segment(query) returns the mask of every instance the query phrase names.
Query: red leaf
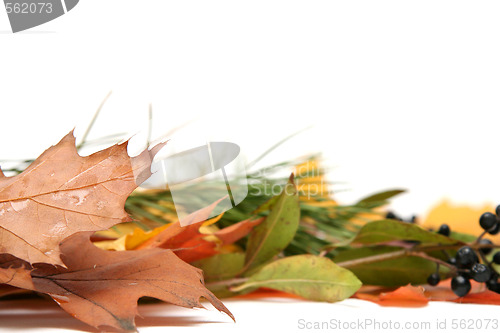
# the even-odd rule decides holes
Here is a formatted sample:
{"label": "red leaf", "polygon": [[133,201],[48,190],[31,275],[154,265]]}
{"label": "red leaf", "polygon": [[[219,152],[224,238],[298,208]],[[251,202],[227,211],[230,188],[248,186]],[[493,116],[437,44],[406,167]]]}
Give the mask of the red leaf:
{"label": "red leaf", "polygon": [[220,230],[214,233],[214,235],[221,240],[223,244],[231,244],[246,236],[254,227],[258,225],[265,220],[265,217],[254,219],[255,220],[249,219],[245,220],[234,224],[230,226]]}

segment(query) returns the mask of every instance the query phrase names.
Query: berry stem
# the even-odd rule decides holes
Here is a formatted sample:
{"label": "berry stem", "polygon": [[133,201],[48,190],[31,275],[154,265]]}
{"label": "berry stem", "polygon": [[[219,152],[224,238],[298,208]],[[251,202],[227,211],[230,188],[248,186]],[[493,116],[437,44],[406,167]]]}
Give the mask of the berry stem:
{"label": "berry stem", "polygon": [[[428,252],[446,250],[456,250],[463,246],[464,245],[458,244],[454,245],[441,245],[421,246],[417,246],[413,248],[416,250],[422,251],[424,252]],[[500,248],[500,244],[478,244],[474,242],[474,243],[468,245],[471,249],[477,250],[483,248]]]}
{"label": "berry stem", "polygon": [[445,266],[446,267],[455,275],[457,271],[461,271],[461,270],[454,266],[437,258],[430,256],[423,252],[415,252],[409,251],[411,252],[407,255],[423,258],[430,261],[437,263],[437,272],[439,269],[439,265]]}
{"label": "berry stem", "polygon": [[479,255],[480,256],[482,261],[488,266],[491,266],[491,263],[487,260],[485,255],[480,251],[476,251]]}
{"label": "berry stem", "polygon": [[474,243],[475,244],[479,244],[479,243],[486,233],[488,233],[488,230],[484,230],[478,237]]}

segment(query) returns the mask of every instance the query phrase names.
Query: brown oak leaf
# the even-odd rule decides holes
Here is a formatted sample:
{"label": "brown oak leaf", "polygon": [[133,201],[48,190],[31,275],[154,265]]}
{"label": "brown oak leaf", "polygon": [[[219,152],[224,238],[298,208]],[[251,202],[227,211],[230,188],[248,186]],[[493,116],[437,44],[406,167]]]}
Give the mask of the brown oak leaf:
{"label": "brown oak leaf", "polygon": [[0,253],[9,253],[30,263],[40,262],[61,265],[59,243],[76,232],[104,230],[116,224],[130,219],[124,209],[125,200],[138,185],[150,176],[151,159],[164,144],[159,144],[150,150],[146,150],[136,157],[130,157],[127,153],[127,142],[113,146],[85,157],[79,155],[75,145],[75,138],[72,131],[56,145],[49,148],[41,155],[21,174],[11,177],[5,177],[0,171]]}
{"label": "brown oak leaf", "polygon": [[30,273],[31,270],[28,264],[21,260],[10,255],[6,254],[0,254],[0,284],[5,284],[18,287],[19,288],[33,290],[34,288]]}
{"label": "brown oak leaf", "polygon": [[32,293],[30,292],[32,291],[19,288],[13,287],[9,285],[5,284],[0,284],[0,298],[7,296],[23,294]]}
{"label": "brown oak leaf", "polygon": [[[108,326],[121,330],[134,330],[137,311],[137,302],[140,297],[149,296],[177,305],[190,308],[203,306],[200,302],[201,296],[211,302],[216,308],[234,318],[227,308],[204,285],[202,271],[182,261],[171,250],[161,249],[152,249],[140,251],[107,251],[96,248],[89,240],[90,233],[79,233],[68,238],[61,245],[62,259],[67,268],[45,264],[35,264],[31,273],[34,290],[50,295],[62,308],[76,318],[97,328]],[[0,267],[6,267],[1,262]],[[20,287],[14,283],[12,285]]]}

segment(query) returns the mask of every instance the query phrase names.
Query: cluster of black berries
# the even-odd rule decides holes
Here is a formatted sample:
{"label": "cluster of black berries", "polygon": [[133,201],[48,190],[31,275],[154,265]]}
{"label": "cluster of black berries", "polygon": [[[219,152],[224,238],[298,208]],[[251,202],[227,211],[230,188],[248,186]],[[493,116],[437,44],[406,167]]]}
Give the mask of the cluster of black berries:
{"label": "cluster of black berries", "polygon": [[[457,296],[462,297],[469,293],[471,288],[470,279],[480,282],[485,282],[488,289],[497,293],[500,293],[499,275],[492,266],[492,262],[488,261],[485,256],[491,253],[492,247],[480,247],[477,253],[470,246],[463,246],[457,252],[455,256],[448,259],[448,263],[457,267],[457,275],[452,278],[451,285],[452,290]],[[496,215],[488,212],[481,215],[479,222],[484,231],[478,238],[478,245],[493,245],[490,240],[481,238],[487,233],[495,236],[500,230],[500,204],[496,209]],[[427,282],[433,286],[437,285],[440,281],[440,276],[437,271],[429,276]],[[439,227],[438,233],[446,236],[450,236],[450,229],[448,225],[444,224]],[[500,251],[493,256],[493,263],[500,265]],[[480,263],[478,253],[481,258],[483,263]]]}

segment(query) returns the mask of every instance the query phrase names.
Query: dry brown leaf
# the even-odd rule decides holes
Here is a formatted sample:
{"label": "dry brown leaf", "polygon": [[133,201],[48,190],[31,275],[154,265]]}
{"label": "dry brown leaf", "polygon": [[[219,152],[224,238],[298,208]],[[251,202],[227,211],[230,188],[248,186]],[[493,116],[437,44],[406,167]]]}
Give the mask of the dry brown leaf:
{"label": "dry brown leaf", "polygon": [[182,261],[171,250],[159,249],[152,249],[141,251],[107,251],[99,249],[90,242],[88,233],[81,233],[70,237],[61,244],[62,258],[67,268],[44,264],[36,264],[31,274],[35,291],[50,295],[62,308],[76,318],[95,327],[109,326],[122,330],[135,330],[134,320],[137,313],[137,302],[140,297],[149,296],[177,305],[190,308],[201,307],[200,298],[207,298],[216,308],[234,318],[227,308],[204,286],[202,271]]}
{"label": "dry brown leaf", "polygon": [[70,235],[80,231],[93,231],[106,229],[116,224],[130,219],[124,209],[125,200],[137,186],[151,175],[150,168],[152,158],[163,145],[163,143],[132,158],[127,153],[127,142],[113,146],[85,157],[78,155],[72,131],[56,145],[49,148],[41,155],[21,174],[11,177],[0,174],[0,240],[0,253],[9,253],[30,263],[41,262],[45,263],[63,265],[60,256],[59,243]]}
{"label": "dry brown leaf", "polygon": [[0,284],[0,298],[7,296],[23,294],[32,293],[32,291],[15,287],[5,284]]}
{"label": "dry brown leaf", "polygon": [[31,268],[28,264],[21,260],[8,254],[0,254],[0,284],[6,284],[20,288],[25,289],[33,290],[34,286],[30,274]]}

